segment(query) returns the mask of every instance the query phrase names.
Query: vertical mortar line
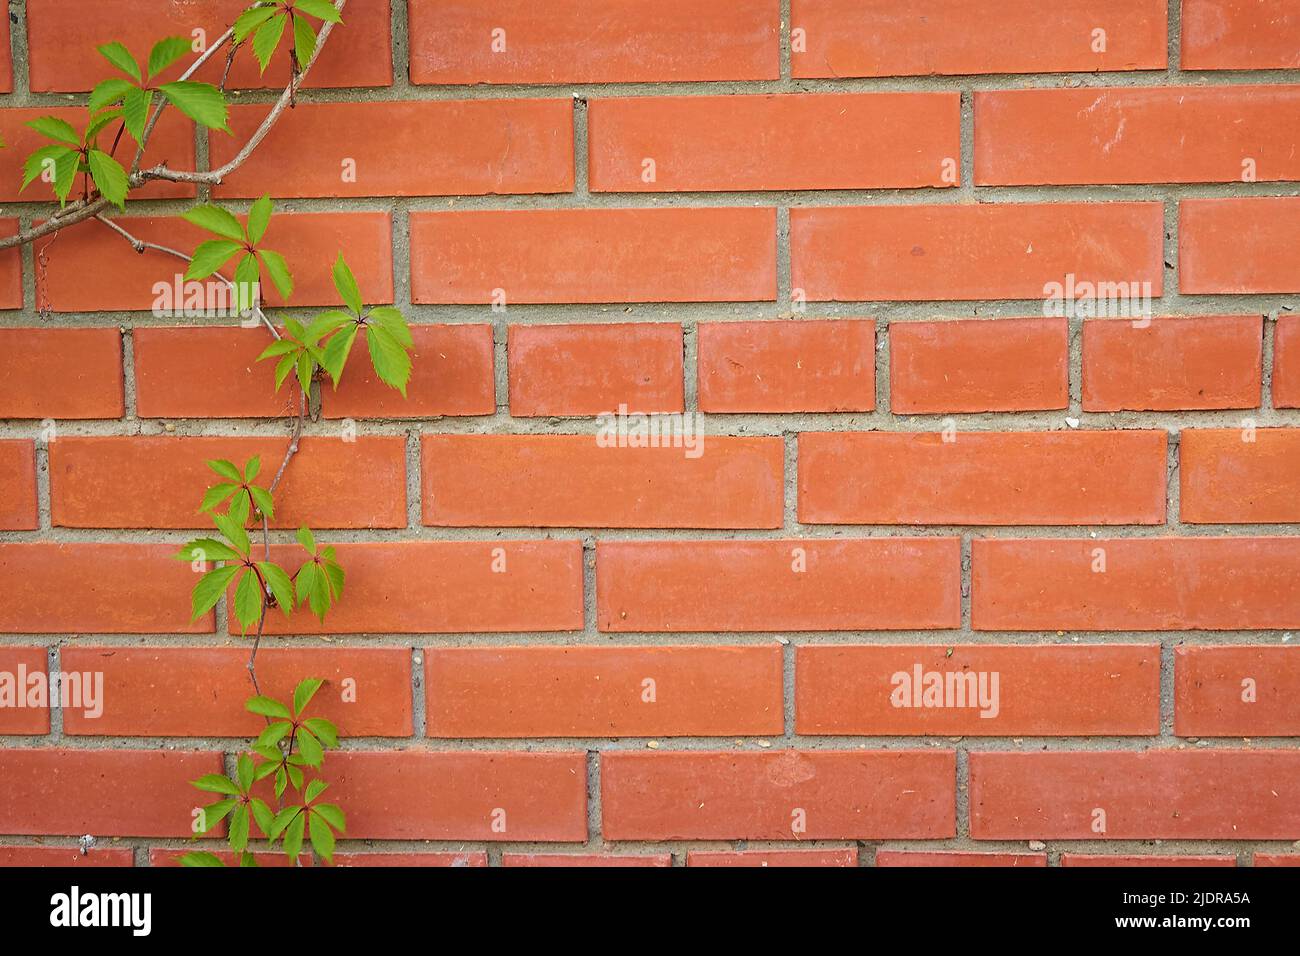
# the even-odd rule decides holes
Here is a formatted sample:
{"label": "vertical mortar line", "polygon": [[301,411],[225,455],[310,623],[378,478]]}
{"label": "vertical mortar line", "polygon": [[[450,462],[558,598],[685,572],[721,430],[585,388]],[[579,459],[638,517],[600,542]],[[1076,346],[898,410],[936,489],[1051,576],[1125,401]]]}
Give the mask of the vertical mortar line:
{"label": "vertical mortar line", "polygon": [[10,4],[6,4],[5,14],[18,13],[17,19],[10,15],[10,36],[12,67],[13,98],[18,102],[25,102],[30,93],[30,52],[27,28],[26,5],[24,1],[15,11]]}
{"label": "vertical mortar line", "polygon": [[419,535],[422,531],[423,508],[422,459],[421,426],[417,423],[411,426],[406,433],[405,459],[406,463],[407,530]]}
{"label": "vertical mortar line", "polygon": [[409,92],[410,85],[409,13],[407,0],[391,0],[391,27],[390,40],[393,70],[393,92]]}
{"label": "vertical mortar line", "polygon": [[779,9],[779,71],[780,79],[788,84],[792,77],[792,66],[791,35],[793,28],[792,19],[791,0],[780,0]]}
{"label": "vertical mortar line", "polygon": [[429,647],[413,646],[411,650],[412,733],[412,742],[423,740],[427,737],[428,731],[427,706],[427,692],[424,680],[424,666],[426,657],[429,651]]}
{"label": "vertical mortar line", "polygon": [[601,815],[599,752],[594,749],[587,749],[585,756],[585,762],[587,789],[587,815],[588,833],[587,846],[593,849],[602,848],[604,844]]}
{"label": "vertical mortar line", "polygon": [[682,363],[683,380],[682,385],[683,409],[688,412],[699,412],[698,379],[699,321],[689,316],[679,326],[682,330]]}
{"label": "vertical mortar line", "polygon": [[798,432],[785,430],[782,434],[783,446],[783,515],[782,530],[789,536],[793,537],[799,535],[798,503]]}
{"label": "vertical mortar line", "polygon": [[410,264],[410,216],[409,199],[394,200],[390,210],[393,282],[395,304],[399,309],[408,310],[413,307],[412,294],[412,278]]}
{"label": "vertical mortar line", "polygon": [[[55,693],[50,693],[48,710],[50,723],[50,731],[47,741],[53,745],[57,745],[63,741],[64,737],[63,714],[62,708],[58,706],[58,701]],[[61,662],[61,647],[57,640],[47,648],[47,687],[52,687],[48,678],[62,671]]]}
{"label": "vertical mortar line", "polygon": [[963,201],[972,203],[979,201],[975,184],[975,136],[974,93],[968,88],[959,89],[960,96],[960,133],[959,182],[956,191]]}
{"label": "vertical mortar line", "polygon": [[1275,410],[1275,404],[1273,393],[1273,372],[1275,357],[1275,344],[1280,308],[1263,315],[1261,332],[1262,336],[1261,347],[1261,377],[1260,410]]}
{"label": "vertical mortar line", "polygon": [[796,708],[797,703],[796,692],[797,682],[796,659],[797,653],[795,644],[791,641],[781,645],[783,669],[782,677],[783,725],[785,739],[790,742],[796,734]]}
{"label": "vertical mortar line", "polygon": [[1180,232],[1179,201],[1165,192],[1162,199],[1164,215],[1163,273],[1164,285],[1158,307],[1153,302],[1153,310],[1159,308],[1158,314],[1168,315],[1177,311],[1180,292],[1179,243]]}
{"label": "vertical mortar line", "polygon": [[970,768],[969,763],[969,753],[965,746],[955,744],[956,766],[955,820],[956,828],[955,840],[959,842],[969,839],[971,813],[969,791]]}
{"label": "vertical mortar line", "polygon": [[1160,712],[1158,736],[1175,743],[1174,726],[1174,673],[1176,665],[1174,650],[1180,636],[1176,634],[1162,634],[1159,639],[1160,647],[1160,667],[1159,700]]}
{"label": "vertical mortar line", "polygon": [[597,555],[596,546],[597,540],[594,534],[587,534],[581,540],[582,549],[583,605],[583,634],[599,637],[599,624],[597,612]]}
{"label": "vertical mortar line", "polygon": [[776,312],[778,316],[792,315],[793,298],[792,279],[792,257],[790,235],[791,210],[787,204],[775,207],[776,229],[776,265],[777,275]]}
{"label": "vertical mortar line", "polygon": [[873,353],[875,380],[874,398],[876,412],[887,420],[891,420],[892,408],[891,376],[892,372],[892,349],[891,322],[887,319],[876,319],[875,343]]}
{"label": "vertical mortar line", "polygon": [[[35,453],[38,518],[39,531],[47,533],[52,530],[52,501],[50,467],[48,441],[41,436],[45,429],[38,423],[35,423],[37,430],[37,437],[34,443]],[[57,440],[54,435],[48,436]]]}
{"label": "vertical mortar line", "polygon": [[582,206],[581,200],[590,198],[589,171],[589,160],[590,138],[588,105],[586,96],[576,88],[572,93],[574,157],[574,184],[575,204]]}
{"label": "vertical mortar line", "polygon": [[1167,53],[1168,61],[1166,75],[1170,81],[1176,80],[1181,70],[1181,10],[1182,0],[1168,0],[1167,7]]}
{"label": "vertical mortar line", "polygon": [[1084,360],[1083,349],[1083,341],[1085,333],[1085,319],[1077,314],[1074,309],[1068,309],[1067,324],[1067,415],[1074,418],[1080,418],[1083,412],[1082,397],[1083,365]]}
{"label": "vertical mortar line", "polygon": [[135,383],[134,348],[134,328],[130,325],[122,325],[121,330],[121,358],[123,373],[124,407],[123,423],[138,419],[137,402]]}
{"label": "vertical mortar line", "polygon": [[510,400],[509,385],[509,351],[508,347],[509,327],[506,316],[502,313],[499,317],[494,315],[490,325],[493,338],[493,375],[495,391],[495,411],[508,417]]}
{"label": "vertical mortar line", "polygon": [[972,634],[973,600],[973,588],[972,584],[973,570],[973,539],[962,533],[960,540],[960,634]]}

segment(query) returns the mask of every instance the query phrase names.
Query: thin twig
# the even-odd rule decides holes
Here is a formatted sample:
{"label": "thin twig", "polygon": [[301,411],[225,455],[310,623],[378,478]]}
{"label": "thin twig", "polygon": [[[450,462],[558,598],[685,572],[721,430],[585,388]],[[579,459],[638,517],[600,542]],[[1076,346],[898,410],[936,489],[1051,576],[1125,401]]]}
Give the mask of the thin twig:
{"label": "thin twig", "polygon": [[268,609],[268,604],[265,597],[262,602],[262,607],[255,638],[246,667],[257,695],[261,696],[260,689],[256,673],[255,663],[263,632]]}

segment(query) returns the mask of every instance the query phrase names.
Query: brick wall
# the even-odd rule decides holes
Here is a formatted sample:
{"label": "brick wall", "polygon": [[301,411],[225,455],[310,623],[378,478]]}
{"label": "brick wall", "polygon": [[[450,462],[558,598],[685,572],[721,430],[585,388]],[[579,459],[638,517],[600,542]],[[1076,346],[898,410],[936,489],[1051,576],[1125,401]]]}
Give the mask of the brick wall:
{"label": "brick wall", "polygon": [[[240,211],[265,190],[287,201],[268,238],[298,273],[292,308],[334,303],[328,267],[343,249],[370,301],[398,304],[415,325],[415,372],[406,402],[354,366],[337,392],[328,386],[282,490],[278,529],[307,523],[338,547],[349,576],[345,600],[328,620],[275,618],[259,663],[264,689],[281,695],[307,674],[329,679],[320,701],[350,739],[326,765],[351,824],[340,858],[352,864],[1097,865],[1172,856],[1189,865],[1296,863],[1300,794],[1300,372],[1300,3],[1290,0],[769,0],[352,0],[298,107],[214,197]],[[0,669],[103,673],[104,713],[0,707],[0,863],[168,864],[185,848],[196,797],[186,781],[227,764],[258,722],[244,713],[246,644],[224,610],[189,623],[190,568],[169,559],[197,518],[206,458],[280,455],[289,400],[255,362],[265,331],[153,313],[154,285],[178,271],[90,221],[0,263]],[[70,107],[106,72],[91,46],[115,38],[137,51],[162,34],[221,33],[240,0],[26,0],[3,22],[0,193],[4,230],[50,211],[16,189],[32,116]],[[234,137],[198,135],[172,114],[149,154],[174,166],[225,162],[272,102],[245,51],[235,65]],[[701,449],[604,447],[595,417],[623,405],[635,412],[703,414]],[[198,234],[175,218],[196,196],[190,186],[153,184],[125,217],[135,234],[193,248]],[[1053,282],[1066,298],[1097,282],[1150,296],[1150,319],[1052,309]],[[967,677],[988,699],[956,702]]]}

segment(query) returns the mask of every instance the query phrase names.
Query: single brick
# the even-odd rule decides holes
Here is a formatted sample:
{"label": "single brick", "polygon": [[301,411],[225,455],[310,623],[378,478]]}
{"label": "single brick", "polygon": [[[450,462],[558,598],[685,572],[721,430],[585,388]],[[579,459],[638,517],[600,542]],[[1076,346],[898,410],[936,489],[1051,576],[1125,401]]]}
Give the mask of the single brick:
{"label": "single brick", "polygon": [[776,80],[779,76],[780,10],[774,0],[714,0],[704,5],[695,0],[625,0],[613,5],[596,0],[478,0],[474,3],[448,4],[439,0],[409,0],[411,81],[418,84],[539,84],[661,82],[738,80]]}
{"label": "single brick", "polygon": [[[284,114],[250,159],[213,191],[220,198],[256,198],[268,192],[280,198],[309,197],[471,195],[523,193],[572,193],[574,186],[573,100],[502,99],[387,102],[346,102],[301,104]],[[221,167],[232,161],[272,109],[267,105],[235,106],[231,113],[232,136],[213,137],[212,166]]]}
{"label": "single brick", "polygon": [[1199,751],[1162,749],[1145,752],[972,752],[970,756],[970,836],[977,840],[1006,839],[1144,839],[1290,839],[1300,831],[1300,752],[1228,750]]}
{"label": "single brick", "polygon": [[704,322],[697,324],[698,374],[698,398],[700,411],[718,413],[743,412],[816,412],[871,411],[875,409],[875,324],[873,320],[765,320],[752,322]]}
{"label": "single brick", "polygon": [[1160,729],[1160,650],[1158,645],[1083,646],[945,645],[877,646],[801,645],[796,652],[796,733],[806,734],[881,736],[1086,736],[1157,735]]}
{"label": "single brick", "polygon": [[[226,481],[209,468],[206,461],[226,459],[242,469],[253,456],[261,457],[261,470],[253,483],[267,488],[285,454],[288,438],[134,436],[112,437],[64,437],[50,444],[51,517],[55,527],[212,529],[211,517],[198,510],[206,489]],[[321,436],[301,439],[299,452],[276,492],[276,510],[272,528],[393,528],[406,526],[405,438],[401,436],[363,436],[351,441]]]}
{"label": "single brick", "polygon": [[430,526],[479,527],[779,528],[782,520],[783,446],[778,437],[713,437],[691,434],[691,447],[617,447],[616,423],[594,435],[423,435],[422,446],[423,523]]}
{"label": "single brick", "polygon": [[1048,863],[1046,854],[1010,853],[901,851],[879,850],[876,854],[875,863],[876,867],[964,867],[1027,868],[1047,867]]}
{"label": "single brick", "polygon": [[1149,855],[1094,855],[1067,853],[1061,855],[1060,865],[1064,867],[1132,867],[1233,867],[1237,865],[1235,856],[1229,855],[1216,856],[1212,855],[1167,855],[1163,856]]}
{"label": "single brick", "polygon": [[[0,252],[0,310],[15,310],[23,308],[24,299],[22,275],[23,271],[22,249],[14,247]],[[5,237],[17,235],[19,230],[19,221],[14,218],[0,218],[0,235]]]}
{"label": "single brick", "polygon": [[584,416],[615,412],[622,406],[633,412],[683,412],[683,332],[678,323],[614,323],[606,324],[539,325],[511,324],[508,333],[509,400],[513,417]]}
{"label": "single brick", "polygon": [[47,658],[44,648],[0,646],[0,735],[44,735],[51,732]]}
{"label": "single brick", "polygon": [[1088,202],[1084,203],[1019,203],[800,208],[790,209],[792,287],[811,301],[1048,299],[1073,283],[1123,283],[1137,294],[1147,288],[1155,298],[1163,291],[1163,212],[1161,204],[1148,202]]}
{"label": "single brick", "polygon": [[485,851],[466,851],[464,852],[425,852],[404,853],[400,852],[386,853],[381,852],[335,853],[333,865],[341,867],[381,867],[385,868],[408,867],[488,867],[488,859]]}
{"label": "single brick", "polygon": [[16,835],[49,835],[115,837],[192,837],[192,811],[210,802],[189,783],[207,773],[223,773],[222,753],[167,750],[94,750],[52,749],[0,750],[0,777],[7,781],[0,791],[0,832]]}
{"label": "single brick", "polygon": [[0,417],[19,419],[115,419],[124,416],[123,366],[121,334],[117,328],[22,328],[0,328]]}
{"label": "single brick", "polygon": [[844,540],[604,541],[597,542],[597,623],[603,632],[681,632],[885,630],[956,628],[960,622],[960,541],[955,538],[877,538]]}
{"label": "single brick", "polygon": [[[272,340],[264,326],[252,327],[138,327],[132,332],[137,414],[144,418],[264,418],[296,415],[297,407],[292,384],[297,380],[290,376],[287,385],[277,392],[274,383],[275,360],[257,361]],[[348,371],[353,375],[361,362],[354,361]]]}
{"label": "single brick", "polygon": [[214,619],[211,613],[190,622],[190,593],[197,579],[189,565],[174,559],[178,547],[166,544],[104,543],[0,542],[0,591],[7,599],[0,603],[0,633],[213,633]]}
{"label": "single brick", "polygon": [[799,521],[816,524],[953,524],[978,525],[1163,524],[1166,504],[1167,434],[1161,431],[1110,430],[1013,433],[991,432],[926,433],[912,432],[848,432],[804,433],[799,436]]}
{"label": "single brick", "polygon": [[896,321],[889,325],[891,409],[894,414],[920,414],[1021,411],[1068,408],[1069,337],[1067,320],[1062,317],[940,321]]}
{"label": "single brick", "polygon": [[1253,867],[1300,867],[1300,854],[1269,854],[1256,852],[1253,856]]}
{"label": "single brick", "polygon": [[0,846],[0,867],[59,867],[133,867],[133,852],[130,848],[114,849],[93,848],[83,853],[79,847],[23,846]]}
{"label": "single brick", "polygon": [[1187,523],[1241,524],[1288,523],[1300,521],[1300,428],[1231,429],[1183,429],[1181,437],[1180,466],[1180,518]]}
{"label": "single brick", "polygon": [[[255,737],[265,725],[263,719],[247,712],[244,705],[251,694],[246,662],[249,654],[243,648],[153,647],[102,647],[78,645],[62,648],[60,662],[63,672],[103,674],[102,714],[93,716],[77,706],[63,709],[64,732],[73,735],[161,737]],[[345,737],[400,737],[412,734],[412,702],[410,690],[410,652],[404,648],[263,648],[257,656],[257,674],[262,695],[289,701],[297,684],[307,675],[326,681],[311,703],[308,715],[330,719]]]}
{"label": "single brick", "polygon": [[414,212],[410,218],[412,297],[417,304],[479,304],[772,301],[776,298],[776,217],[774,208],[727,208],[553,209]]}
{"label": "single brick", "polygon": [[1300,292],[1300,248],[1294,240],[1300,221],[1300,197],[1253,197],[1249,198],[1185,199],[1179,203],[1179,287],[1183,294],[1250,294]]}
{"label": "single brick", "polygon": [[1262,354],[1262,316],[1195,316],[1132,321],[1105,319],[1088,320],[1084,324],[1082,360],[1082,400],[1085,411],[1226,409],[1259,407],[1261,398]]}
{"label": "single brick", "polygon": [[1300,66],[1300,9],[1291,4],[1270,2],[1266,0],[1182,0],[1180,65],[1182,70],[1239,70],[1294,69]]}
{"label": "single brick", "polygon": [[783,751],[765,753],[696,751],[653,753],[624,751],[604,752],[601,757],[602,834],[606,840],[861,839],[908,839],[945,838],[955,836],[956,760],[953,751]]}
{"label": "single brick", "polygon": [[455,738],[613,737],[779,735],[783,732],[782,655],[779,645],[755,646],[427,648],[425,652],[428,736]]}
{"label": "single brick", "polygon": [[1300,86],[1231,86],[1211,87],[1028,89],[974,93],[975,179],[977,185],[1097,184],[1292,181],[1300,179],[1300,122],[1293,120],[1300,108]]}
{"label": "single brick", "polygon": [[598,853],[586,854],[564,853],[542,854],[504,853],[501,860],[502,867],[530,868],[579,867],[668,867],[672,865],[672,854],[612,854]]}
{"label": "single brick", "polygon": [[328,419],[351,418],[403,418],[490,415],[496,410],[492,327],[484,324],[412,325],[411,374],[405,397],[378,378],[368,357],[355,360],[350,363],[336,391],[331,384],[322,389],[323,416]]}
{"label": "single brick", "polygon": [[[792,0],[792,65],[795,78],[838,78],[862,76],[952,75],[998,73],[1095,72],[1166,68],[1167,54],[1165,0],[1058,0],[1049,8],[1034,0],[1000,0],[996,3],[973,3],[950,0]],[[1098,30],[1104,31],[1104,44],[1099,42]]]}
{"label": "single brick", "polygon": [[1197,646],[1181,644],[1175,648],[1174,726],[1177,736],[1214,737],[1300,737],[1300,647],[1266,646]]}
{"label": "single brick", "polygon": [[786,94],[617,98],[592,100],[589,106],[590,189],[594,192],[667,192],[956,187],[961,157],[959,92]]}
{"label": "single brick", "polygon": [[[267,615],[267,633],[316,634],[386,634],[561,631],[582,629],[582,546],[577,540],[491,541],[421,541],[346,543],[337,546],[338,560],[346,572],[346,596],[329,613],[324,624],[302,608],[287,623],[281,614]],[[272,547],[272,559],[291,564],[294,572],[303,555],[300,548]]]}
{"label": "single brick", "polygon": [[779,850],[721,851],[688,851],[687,856],[687,867],[819,867],[857,867],[857,849],[849,847],[840,849]]}
{"label": "single brick", "polygon": [[39,528],[36,480],[35,445],[31,440],[0,440],[0,530],[34,530]]}
{"label": "single brick", "polygon": [[1273,407],[1278,408],[1300,408],[1300,316],[1285,315],[1279,317],[1275,325],[1274,356],[1272,383]]}
{"label": "single brick", "polygon": [[1300,627],[1300,541],[1286,537],[1094,539],[974,540],[972,544],[972,620],[975,630],[1047,631],[1054,630],[1130,631],[1275,629]]}

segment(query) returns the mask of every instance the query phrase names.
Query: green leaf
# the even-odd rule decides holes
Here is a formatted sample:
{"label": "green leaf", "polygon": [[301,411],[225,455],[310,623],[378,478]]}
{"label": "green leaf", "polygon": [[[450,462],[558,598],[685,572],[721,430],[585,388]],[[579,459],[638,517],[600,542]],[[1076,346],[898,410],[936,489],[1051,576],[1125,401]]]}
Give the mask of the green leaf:
{"label": "green leaf", "polygon": [[250,812],[247,806],[243,806],[235,811],[231,818],[228,838],[230,847],[237,853],[242,853],[248,845],[250,824]]}
{"label": "green leaf", "polygon": [[236,217],[226,209],[209,204],[197,206],[186,212],[183,217],[187,222],[227,239],[234,240],[242,246],[246,239],[244,228]]}
{"label": "green leaf", "polygon": [[124,209],[125,200],[129,189],[128,177],[124,168],[106,152],[98,149],[91,149],[88,154],[88,162],[93,180],[103,197],[120,209]]}
{"label": "green leaf", "polygon": [[91,112],[96,112],[106,106],[119,103],[128,92],[141,89],[125,79],[115,77],[106,80],[96,85],[90,96],[88,105]]}
{"label": "green leaf", "polygon": [[207,278],[219,271],[235,253],[240,251],[242,244],[232,240],[218,239],[203,242],[196,249],[185,275],[186,280],[199,280]]}
{"label": "green leaf", "polygon": [[303,724],[327,746],[332,748],[338,746],[338,734],[337,727],[329,720],[317,717],[306,720]]}
{"label": "green leaf", "polygon": [[229,132],[228,123],[229,110],[224,94],[216,87],[210,84],[194,81],[176,81],[159,86],[160,92],[185,115],[204,126]]}
{"label": "green leaf", "polygon": [[274,520],[274,503],[272,495],[264,488],[253,485],[249,489],[258,510],[269,520]]}
{"label": "green leaf", "polygon": [[249,494],[242,489],[240,493],[236,494],[232,499],[227,510],[227,515],[232,522],[241,527],[246,526],[251,512],[251,503]]}
{"label": "green leaf", "polygon": [[81,139],[74,128],[67,121],[51,116],[42,116],[27,122],[26,125],[48,138],[77,147],[81,146]]}
{"label": "green leaf", "polygon": [[268,193],[252,204],[249,213],[247,231],[248,237],[253,244],[259,243],[266,233],[273,211],[273,203]]}
{"label": "green leaf", "polygon": [[251,852],[246,851],[240,854],[239,868],[257,868],[258,865],[254,856]]}
{"label": "green leaf", "polygon": [[345,576],[343,568],[333,559],[334,548],[327,548],[322,554],[324,559],[322,563],[329,585],[332,598],[336,600],[342,596]]}
{"label": "green leaf", "polygon": [[316,547],[313,535],[309,528],[304,526],[299,529],[297,533],[297,540],[309,553],[314,555],[316,551]]}
{"label": "green leaf", "polygon": [[344,813],[338,806],[331,804],[316,804],[312,806],[312,814],[321,816],[338,832],[346,832],[346,822]]}
{"label": "green leaf", "polygon": [[360,292],[353,273],[340,253],[333,267],[333,281],[344,303],[359,317],[363,306]]}
{"label": "green leaf", "polygon": [[237,759],[237,776],[240,793],[247,794],[253,783],[254,764],[251,758],[245,754],[240,754]]}
{"label": "green leaf", "polygon": [[252,254],[248,254],[240,262],[236,268],[234,278],[237,308],[240,314],[248,313],[262,301],[260,286],[261,274],[256,257]]}
{"label": "green leaf", "polygon": [[343,23],[341,15],[328,0],[297,0],[294,8],[315,17],[335,23]]}
{"label": "green leaf", "polygon": [[384,382],[397,390],[405,397],[411,371],[411,361],[405,348],[385,329],[379,326],[368,326],[366,335],[373,366],[377,375]]}
{"label": "green leaf", "polygon": [[153,100],[153,94],[137,88],[133,88],[127,92],[123,98],[123,121],[128,132],[137,143],[141,142],[144,138],[144,132],[147,120],[148,112]]}
{"label": "green leaf", "polygon": [[256,566],[270,588],[277,604],[283,612],[286,618],[290,616],[295,607],[293,582],[285,571],[273,563],[269,562],[258,562]]}
{"label": "green leaf", "polygon": [[192,592],[192,621],[196,621],[201,616],[211,610],[221,598],[240,567],[239,565],[227,565],[208,572],[199,580]]}
{"label": "green leaf", "polygon": [[298,353],[295,349],[293,353],[285,355],[281,361],[277,364],[275,381],[277,391],[282,387],[285,380],[294,370],[298,360]]}
{"label": "green leaf", "polygon": [[245,633],[258,623],[262,612],[264,595],[256,575],[248,571],[240,580],[234,595],[234,608],[235,616]]}
{"label": "green leaf", "polygon": [[273,841],[278,839],[290,822],[301,813],[303,808],[299,806],[290,806],[277,811],[267,836]]}
{"label": "green leaf", "polygon": [[278,7],[252,7],[242,13],[236,20],[234,24],[234,36],[236,41],[241,43],[260,26],[276,14]]}
{"label": "green leaf", "polygon": [[276,288],[284,299],[288,299],[292,294],[294,287],[293,279],[283,256],[276,252],[268,250],[258,250],[258,254],[266,268]]}
{"label": "green leaf", "polygon": [[148,64],[148,71],[151,78],[156,78],[161,73],[191,51],[191,40],[181,37],[169,37],[161,40],[154,46],[150,54]]}
{"label": "green leaf", "polygon": [[285,770],[282,765],[277,771],[275,775],[274,786],[274,792],[277,800],[281,799],[286,789],[287,783],[287,778]]}
{"label": "green leaf", "polygon": [[303,341],[310,345],[314,345],[327,335],[349,324],[357,324],[357,318],[349,313],[338,310],[331,310],[318,314],[303,334]]}
{"label": "green leaf", "polygon": [[313,813],[310,818],[310,835],[311,843],[316,852],[328,862],[332,862],[332,858],[335,846],[335,837],[326,821],[318,815]]}
{"label": "green leaf", "polygon": [[131,76],[138,82],[142,82],[143,78],[139,64],[124,45],[119,42],[114,41],[97,48],[99,53],[114,66]]}
{"label": "green leaf", "polygon": [[301,789],[303,778],[303,772],[298,768],[297,764],[302,762],[300,757],[296,755],[287,758],[286,763],[286,770],[288,774],[290,784],[296,789]]}
{"label": "green leaf", "polygon": [[359,327],[354,324],[342,329],[336,334],[330,338],[325,347],[325,359],[322,365],[330,375],[336,389],[349,356]]}
{"label": "green leaf", "polygon": [[256,715],[290,721],[293,716],[284,704],[272,698],[261,696],[256,696],[246,700],[245,709]]}
{"label": "green leaf", "polygon": [[223,459],[217,459],[215,460],[208,460],[205,462],[209,469],[220,476],[238,484],[242,482],[243,476],[241,472],[233,462]]}
{"label": "green leaf", "polygon": [[93,116],[83,136],[83,141],[87,144],[97,147],[97,138],[102,131],[116,120],[121,119],[123,115],[121,108],[108,108]]}
{"label": "green leaf", "polygon": [[178,560],[186,562],[193,562],[201,559],[206,562],[237,560],[240,556],[224,543],[210,538],[194,539],[182,548],[176,556]]}
{"label": "green leaf", "polygon": [[195,868],[224,868],[225,866],[221,859],[211,852],[189,852],[182,856],[180,863],[182,867]]}
{"label": "green leaf", "polygon": [[[261,747],[275,747],[292,729],[291,723],[287,719],[273,721],[263,730],[257,739],[256,744]],[[283,705],[278,702],[268,698],[261,698],[265,700],[270,700],[272,704],[283,709]],[[270,713],[262,715],[271,717],[276,715]],[[267,759],[279,759],[278,751],[276,757]]]}
{"label": "green leaf", "polygon": [[65,203],[75,184],[78,171],[81,170],[80,153],[69,149],[64,155],[56,159],[55,168],[54,192],[59,199],[61,204]]}
{"label": "green leaf", "polygon": [[294,54],[299,67],[304,67],[311,61],[316,49],[317,41],[316,30],[306,18],[299,16],[294,16]]}
{"label": "green leaf", "polygon": [[295,714],[301,716],[324,682],[320,679],[308,678],[300,682],[294,690],[293,705]]}
{"label": "green leaf", "polygon": [[244,481],[248,482],[252,482],[260,472],[261,461],[260,455],[255,455],[246,462],[243,474]]}
{"label": "green leaf", "polygon": [[269,834],[270,829],[274,822],[275,814],[263,800],[255,797],[250,800],[250,808],[255,821],[263,834]]}
{"label": "green leaf", "polygon": [[47,167],[47,163],[53,163],[54,179],[58,177],[58,162],[60,158],[65,156],[69,157],[74,169],[79,157],[78,153],[64,146],[57,144],[52,144],[37,149],[26,158],[24,166],[24,176],[20,189],[24,189],[44,173]]}
{"label": "green leaf", "polygon": [[231,495],[240,490],[240,486],[227,483],[223,483],[211,487],[206,491],[200,507],[200,513],[206,513],[223,504]]}
{"label": "green leaf", "polygon": [[391,335],[399,344],[408,349],[413,346],[413,337],[406,319],[398,309],[390,306],[380,306],[372,309],[367,317],[367,323],[378,325]]}
{"label": "green leaf", "polygon": [[234,520],[231,516],[213,513],[212,518],[214,523],[222,533],[231,543],[240,556],[248,555],[249,551],[249,537],[241,522]]}
{"label": "green leaf", "polygon": [[291,860],[296,859],[301,851],[306,820],[304,812],[299,812],[288,824],[284,831],[284,851]]}
{"label": "green leaf", "polygon": [[280,12],[262,24],[257,30],[253,38],[253,51],[259,63],[262,73],[265,73],[271,59],[282,38],[286,25],[287,15]]}
{"label": "green leaf", "polygon": [[220,774],[207,774],[192,782],[192,786],[201,791],[236,796],[241,795],[238,787],[227,776]]}
{"label": "green leaf", "polygon": [[312,733],[300,727],[296,737],[300,755],[308,767],[319,769],[324,761],[324,749]]}
{"label": "green leaf", "polygon": [[231,798],[217,802],[202,809],[201,821],[203,828],[201,832],[206,834],[219,825],[232,810],[239,804],[239,800]]}
{"label": "green leaf", "polygon": [[296,369],[300,387],[303,393],[309,393],[314,372],[314,361],[308,351],[304,350],[298,354],[296,362]]}
{"label": "green leaf", "polygon": [[304,794],[304,799],[308,804],[313,801],[328,788],[328,784],[323,781],[318,779],[313,779],[308,785]]}
{"label": "green leaf", "polygon": [[301,348],[300,344],[288,339],[281,339],[274,342],[264,350],[257,360],[262,361],[271,358],[297,352]]}

